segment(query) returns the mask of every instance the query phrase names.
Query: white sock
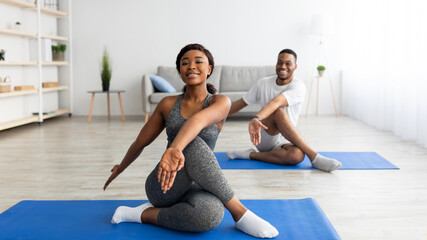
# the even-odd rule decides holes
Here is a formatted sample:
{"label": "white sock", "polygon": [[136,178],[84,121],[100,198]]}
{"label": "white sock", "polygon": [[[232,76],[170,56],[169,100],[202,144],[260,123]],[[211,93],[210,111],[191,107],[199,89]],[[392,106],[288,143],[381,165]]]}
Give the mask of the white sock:
{"label": "white sock", "polygon": [[242,216],[240,220],[235,223],[236,228],[245,233],[254,237],[261,238],[272,238],[276,237],[279,233],[276,228],[266,221],[262,219],[255,214],[249,210],[247,210],[247,212]]}
{"label": "white sock", "polygon": [[319,154],[317,154],[315,158],[312,162],[312,166],[321,170],[329,172],[339,169],[342,165],[342,163],[334,159],[328,158],[323,156]]}
{"label": "white sock", "polygon": [[136,222],[141,223],[141,215],[144,210],[151,207],[155,207],[149,202],[147,202],[137,207],[133,207],[121,206],[117,208],[112,218],[111,223],[116,224],[123,222]]}
{"label": "white sock", "polygon": [[253,149],[245,149],[247,150],[243,150],[227,152],[226,154],[229,159],[250,159],[250,153],[256,151]]}

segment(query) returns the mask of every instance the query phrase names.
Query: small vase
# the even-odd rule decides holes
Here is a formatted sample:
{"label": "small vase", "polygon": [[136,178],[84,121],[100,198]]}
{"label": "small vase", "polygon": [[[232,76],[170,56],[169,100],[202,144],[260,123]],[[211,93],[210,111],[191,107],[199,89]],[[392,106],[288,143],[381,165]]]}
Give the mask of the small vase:
{"label": "small vase", "polygon": [[13,26],[13,30],[21,31],[22,29],[22,25],[20,24],[14,24]]}
{"label": "small vase", "polygon": [[323,77],[324,73],[324,70],[318,70],[318,73],[319,77]]}
{"label": "small vase", "polygon": [[110,84],[108,83],[104,83],[103,81],[102,86],[102,88],[104,92],[110,91],[109,90],[109,88]]}

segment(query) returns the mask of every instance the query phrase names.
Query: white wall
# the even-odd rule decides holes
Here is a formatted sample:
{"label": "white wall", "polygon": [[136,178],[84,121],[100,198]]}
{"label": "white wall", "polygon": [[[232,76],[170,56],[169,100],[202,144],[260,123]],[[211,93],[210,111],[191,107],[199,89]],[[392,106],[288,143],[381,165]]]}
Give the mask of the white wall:
{"label": "white wall", "polygon": [[[318,40],[309,34],[311,15],[317,13],[330,14],[335,21],[336,33],[342,28],[340,18],[343,3],[337,0],[318,1],[314,0],[271,0],[267,1],[253,0],[212,1],[208,0],[182,0],[178,1],[166,0],[151,1],[147,0],[128,0],[124,1],[106,0],[91,1],[72,0],[73,20],[74,94],[74,115],[87,115],[89,111],[90,97],[88,90],[102,89],[99,74],[99,64],[104,46],[107,46],[113,59],[113,74],[110,88],[127,90],[122,96],[126,115],[142,115],[141,92],[141,77],[147,73],[155,73],[158,65],[174,66],[176,55],[185,44],[197,42],[205,45],[213,54],[217,65],[238,65],[242,66],[261,65],[275,65],[278,51],[289,47],[298,53],[298,68],[296,75],[306,81],[308,91]],[[338,39],[333,36],[328,39],[331,65],[337,100],[340,101],[340,55]],[[328,83],[321,83],[320,114],[334,114]],[[106,115],[106,104],[105,95],[96,95],[93,115]],[[115,95],[111,99],[112,114],[120,115],[119,105]],[[314,112],[314,94],[311,105],[311,112]]]}
{"label": "white wall", "polygon": [[343,80],[343,112],[348,115],[364,122],[380,130],[392,131],[396,135],[407,141],[413,141],[427,147],[427,77],[425,70],[427,51],[427,16],[425,12],[427,5],[426,0],[415,0],[403,1],[399,0],[387,1],[379,1],[361,0],[347,5],[348,9],[354,12],[352,21],[348,19],[348,30],[345,41],[342,41],[346,54],[344,61],[346,66],[345,76]]}

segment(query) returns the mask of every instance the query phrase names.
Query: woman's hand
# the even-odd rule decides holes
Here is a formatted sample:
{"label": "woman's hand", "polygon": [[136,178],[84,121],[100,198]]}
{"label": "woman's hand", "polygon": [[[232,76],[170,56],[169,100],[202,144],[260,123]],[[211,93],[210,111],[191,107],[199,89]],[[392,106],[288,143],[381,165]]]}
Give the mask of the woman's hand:
{"label": "woman's hand", "polygon": [[115,165],[112,169],[111,171],[112,173],[108,180],[106,182],[103,189],[105,192],[105,190],[110,183],[121,173],[120,169],[120,165]]}
{"label": "woman's hand", "polygon": [[253,118],[250,122],[248,128],[250,136],[251,142],[256,146],[260,144],[261,142],[261,128],[265,129],[266,130],[269,128],[267,127],[263,124],[257,118]]}
{"label": "woman's hand", "polygon": [[157,178],[160,183],[161,181],[161,188],[163,191],[163,193],[166,193],[172,186],[174,182],[176,175],[177,171],[179,171],[184,165],[185,158],[183,154],[179,149],[173,148],[168,148],[163,155],[160,162],[158,170],[158,174]]}

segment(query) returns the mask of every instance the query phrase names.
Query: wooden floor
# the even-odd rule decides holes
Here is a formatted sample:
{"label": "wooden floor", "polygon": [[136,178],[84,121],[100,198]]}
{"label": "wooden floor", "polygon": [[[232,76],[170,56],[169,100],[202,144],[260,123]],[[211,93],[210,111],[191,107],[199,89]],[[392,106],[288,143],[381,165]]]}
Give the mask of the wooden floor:
{"label": "wooden floor", "polygon": [[[427,149],[401,140],[390,133],[376,130],[358,121],[345,117],[327,117],[300,117],[299,130],[312,147],[318,151],[375,151],[399,167],[401,170],[349,170],[337,171],[331,174],[313,170],[296,171],[292,170],[224,170],[225,174],[240,199],[280,199],[315,198],[334,226],[340,236],[344,239],[427,239]],[[143,116],[139,117],[126,117],[126,122],[122,123],[119,116],[107,122],[106,117],[94,117],[91,124],[87,123],[87,117],[62,117],[46,121],[40,126],[33,124],[0,132],[0,213],[22,200],[79,200],[102,199],[146,199],[144,188],[145,179],[160,158],[166,145],[166,137],[164,133],[144,151],[140,158],[112,183],[107,191],[101,191],[113,165],[119,162],[143,125]],[[226,122],[217,144],[216,151],[226,151],[235,148],[246,148],[251,146],[247,132],[247,119],[233,119]]]}

